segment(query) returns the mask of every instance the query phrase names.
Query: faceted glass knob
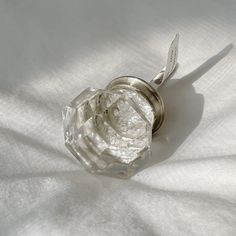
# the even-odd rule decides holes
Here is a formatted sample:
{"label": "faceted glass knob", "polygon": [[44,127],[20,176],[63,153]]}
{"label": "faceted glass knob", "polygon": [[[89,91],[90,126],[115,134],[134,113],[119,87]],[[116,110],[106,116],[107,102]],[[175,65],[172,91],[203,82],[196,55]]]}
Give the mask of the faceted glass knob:
{"label": "faceted glass knob", "polygon": [[[153,127],[157,120],[161,125],[163,118],[163,104],[160,98],[154,89],[146,82],[140,79],[132,77],[122,77],[112,81],[105,90],[89,88],[85,90],[68,105],[63,110],[64,133],[66,146],[83,165],[86,169],[93,173],[100,173],[122,178],[127,178],[133,175],[143,166],[150,155]],[[145,88],[148,92],[150,93],[145,94]],[[159,122],[156,116],[159,115]]]}
{"label": "faceted glass knob", "polygon": [[68,105],[64,108],[63,113],[64,134],[66,146],[71,152],[83,165],[87,170],[93,173],[99,173],[121,178],[127,178],[133,175],[144,166],[146,161],[149,157],[151,151],[152,133],[159,129],[164,119],[164,108],[162,100],[157,91],[176,68],[178,51],[178,43],[179,35],[177,34],[171,44],[168,54],[167,64],[155,78],[149,83],[141,79],[135,77],[127,76],[117,78],[110,82],[105,89],[99,89],[89,88],[85,90]]}

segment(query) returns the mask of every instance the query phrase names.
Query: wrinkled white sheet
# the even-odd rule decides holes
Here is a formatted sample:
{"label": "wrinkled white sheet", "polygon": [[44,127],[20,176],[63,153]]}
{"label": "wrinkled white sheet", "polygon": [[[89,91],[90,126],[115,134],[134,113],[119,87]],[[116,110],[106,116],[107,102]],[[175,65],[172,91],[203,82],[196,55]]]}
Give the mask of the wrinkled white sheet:
{"label": "wrinkled white sheet", "polygon": [[[0,236],[56,235],[107,236],[146,235],[236,235],[236,50],[233,44],[236,43],[236,0],[181,0],[177,1],[133,0],[101,0],[97,1],[55,0],[0,0]],[[61,108],[84,89],[90,86],[102,88],[113,78],[123,75],[134,75],[150,81],[165,64],[168,47],[176,32],[180,32],[179,68],[172,80],[161,91],[165,102],[167,114],[165,123],[153,140],[153,153],[148,167],[128,181],[88,174],[64,147],[61,117]]]}

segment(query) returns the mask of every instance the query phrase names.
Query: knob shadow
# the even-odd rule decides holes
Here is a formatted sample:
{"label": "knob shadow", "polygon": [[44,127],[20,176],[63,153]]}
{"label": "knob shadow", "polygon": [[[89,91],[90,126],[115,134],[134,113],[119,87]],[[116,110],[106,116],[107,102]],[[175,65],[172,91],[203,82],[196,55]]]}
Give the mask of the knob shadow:
{"label": "knob shadow", "polygon": [[152,155],[147,165],[148,168],[171,157],[172,155],[187,138],[200,122],[202,117],[204,106],[204,96],[201,94],[196,92],[193,83],[199,79],[208,71],[222,59],[228,54],[233,47],[233,44],[230,44],[220,51],[220,52],[209,59],[193,71],[180,79],[174,79],[169,81],[167,86],[160,91],[162,97],[164,101],[166,113],[166,117],[163,125],[159,131],[153,136],[152,151]]}

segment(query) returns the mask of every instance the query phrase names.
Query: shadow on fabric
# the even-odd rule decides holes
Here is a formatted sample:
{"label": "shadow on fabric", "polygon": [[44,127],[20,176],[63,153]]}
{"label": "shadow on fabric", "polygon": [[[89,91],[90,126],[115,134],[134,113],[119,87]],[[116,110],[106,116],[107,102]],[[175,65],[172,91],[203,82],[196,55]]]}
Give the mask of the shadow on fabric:
{"label": "shadow on fabric", "polygon": [[191,133],[199,124],[203,113],[204,105],[204,96],[201,94],[196,92],[194,88],[193,83],[199,79],[208,71],[229,53],[233,47],[233,44],[230,44],[220,51],[220,52],[209,59],[200,66],[190,73],[183,77],[179,79],[175,79],[171,80],[167,83],[167,86],[160,91],[164,101],[166,113],[165,121],[161,129],[160,128],[160,133],[165,135],[158,135],[158,131],[153,137],[152,150],[152,155],[150,160],[148,164],[148,168],[149,167],[156,164],[169,158],[187,138]]}

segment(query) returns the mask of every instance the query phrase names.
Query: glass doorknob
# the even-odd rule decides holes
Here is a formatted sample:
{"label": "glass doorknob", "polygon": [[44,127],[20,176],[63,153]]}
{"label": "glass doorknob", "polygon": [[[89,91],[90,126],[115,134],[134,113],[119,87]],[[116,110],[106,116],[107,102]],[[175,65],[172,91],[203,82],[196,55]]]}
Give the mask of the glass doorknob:
{"label": "glass doorknob", "polygon": [[63,110],[63,118],[65,145],[70,151],[82,164],[87,170],[93,173],[98,173],[120,178],[128,178],[135,174],[138,170],[142,169],[151,154],[152,134],[158,130],[163,122],[164,118],[164,106],[161,98],[157,91],[165,81],[172,74],[176,67],[177,63],[178,41],[180,35],[177,34],[170,47],[166,67],[149,83],[139,78],[128,76],[123,76],[115,79],[110,82],[105,89],[88,88],[79,95],[67,106]]}

